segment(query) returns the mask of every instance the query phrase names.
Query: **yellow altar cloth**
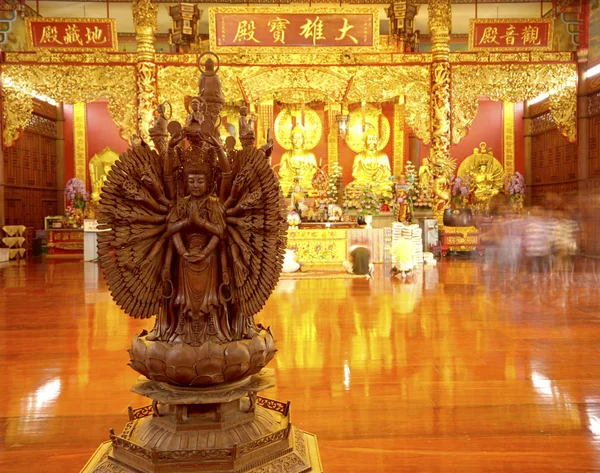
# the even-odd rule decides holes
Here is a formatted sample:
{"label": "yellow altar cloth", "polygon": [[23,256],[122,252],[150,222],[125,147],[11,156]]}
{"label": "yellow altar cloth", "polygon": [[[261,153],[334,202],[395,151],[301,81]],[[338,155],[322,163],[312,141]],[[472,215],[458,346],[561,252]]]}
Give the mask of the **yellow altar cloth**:
{"label": "yellow altar cloth", "polygon": [[351,229],[289,229],[287,247],[296,251],[296,262],[307,264],[332,264],[340,265],[346,259],[348,248],[356,244],[361,244],[371,249],[371,259],[373,263],[391,262],[391,228],[381,228],[371,229],[353,228]]}

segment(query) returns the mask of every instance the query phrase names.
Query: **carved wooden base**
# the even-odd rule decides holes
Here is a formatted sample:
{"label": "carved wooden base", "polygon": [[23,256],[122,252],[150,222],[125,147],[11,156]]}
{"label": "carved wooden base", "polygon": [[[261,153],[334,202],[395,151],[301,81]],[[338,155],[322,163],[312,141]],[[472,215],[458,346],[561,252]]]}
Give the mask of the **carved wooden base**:
{"label": "carved wooden base", "polygon": [[273,385],[272,370],[264,370],[256,375],[234,383],[219,385],[209,388],[181,388],[141,378],[132,390],[153,399],[153,405],[134,410],[130,408],[130,421],[119,436],[111,431],[111,440],[102,444],[80,473],[188,473],[192,472],[249,473],[280,473],[322,472],[316,437],[291,425],[289,404],[258,397],[257,392]]}

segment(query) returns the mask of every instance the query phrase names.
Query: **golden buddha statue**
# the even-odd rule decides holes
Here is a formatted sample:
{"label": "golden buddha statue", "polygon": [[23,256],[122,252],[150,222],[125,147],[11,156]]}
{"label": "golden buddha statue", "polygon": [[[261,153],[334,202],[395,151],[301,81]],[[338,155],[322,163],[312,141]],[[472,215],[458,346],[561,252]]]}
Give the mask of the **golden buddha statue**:
{"label": "golden buddha statue", "polygon": [[348,187],[349,191],[360,190],[366,187],[370,187],[379,197],[390,197],[392,193],[392,183],[390,182],[391,170],[388,156],[383,152],[378,150],[378,144],[379,140],[377,134],[372,130],[367,130],[364,134],[363,138],[364,144],[364,150],[358,154],[354,159],[352,174],[353,180]]}
{"label": "golden buddha statue", "polygon": [[466,176],[470,177],[473,187],[473,206],[476,213],[483,214],[488,214],[490,201],[503,187],[505,173],[501,164],[493,155],[491,148],[487,148],[486,142],[481,142],[479,148],[475,148],[472,155],[466,158],[460,166],[458,172],[458,176]]}
{"label": "golden buddha statue", "polygon": [[488,165],[485,161],[478,164],[478,170],[472,173],[475,187],[474,193],[475,203],[480,202],[481,203],[489,200],[499,192],[499,189],[495,187],[492,173],[488,172]]}
{"label": "golden buddha statue", "polygon": [[296,124],[292,131],[292,140],[291,138],[292,149],[284,152],[281,158],[279,170],[279,178],[284,195],[288,195],[295,182],[295,178],[299,178],[299,184],[305,193],[309,195],[314,194],[312,180],[318,168],[316,158],[314,154],[304,148],[305,139],[304,130],[300,125]]}
{"label": "golden buddha statue", "polygon": [[92,189],[91,200],[97,202],[100,200],[100,195],[102,188],[113,165],[120,156],[108,146],[101,152],[95,155],[89,162],[89,170]]}

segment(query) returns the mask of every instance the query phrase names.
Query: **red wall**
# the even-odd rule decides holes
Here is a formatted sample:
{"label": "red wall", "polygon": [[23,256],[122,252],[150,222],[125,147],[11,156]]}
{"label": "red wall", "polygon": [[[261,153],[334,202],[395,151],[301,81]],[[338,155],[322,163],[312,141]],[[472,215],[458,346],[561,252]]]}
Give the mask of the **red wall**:
{"label": "red wall", "polygon": [[[474,148],[479,148],[481,142],[486,142],[487,148],[492,150],[494,156],[503,164],[503,103],[486,100],[479,100],[478,112],[469,129],[467,135],[457,144],[451,145],[451,157],[457,160],[457,168],[461,164],[464,159],[473,154]],[[429,147],[421,145],[420,150],[421,163],[429,154]]]}
{"label": "red wall", "polygon": [[[124,152],[128,147],[128,142],[121,138],[118,127],[114,122],[111,117],[108,110],[108,102],[105,100],[100,100],[86,105],[86,118],[87,128],[86,132],[88,164],[94,155],[109,147],[119,153]],[[74,157],[73,126],[73,105],[64,105],[65,124],[64,128],[65,138],[65,182],[74,177],[75,173]],[[88,170],[86,186],[91,191],[91,186]]]}
{"label": "red wall", "polygon": [[457,144],[451,147],[451,156],[457,160],[458,167],[468,156],[473,154],[474,148],[479,148],[481,142],[486,142],[488,150],[491,149],[495,157],[503,164],[503,103],[498,101],[480,100],[479,105],[478,112],[466,136]]}
{"label": "red wall", "polygon": [[[129,145],[128,142],[121,138],[118,127],[114,122],[109,114],[107,101],[96,101],[86,105],[87,139],[87,144],[88,164],[94,155],[99,153],[107,147],[111,147],[114,150],[119,153],[126,151]],[[91,184],[88,171],[87,187],[91,190]]]}

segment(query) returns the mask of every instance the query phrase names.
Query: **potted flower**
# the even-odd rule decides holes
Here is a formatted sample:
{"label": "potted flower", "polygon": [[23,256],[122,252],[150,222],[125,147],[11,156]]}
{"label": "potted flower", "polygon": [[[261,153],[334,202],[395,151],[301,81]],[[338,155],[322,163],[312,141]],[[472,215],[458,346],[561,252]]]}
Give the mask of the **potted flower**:
{"label": "potted flower", "polygon": [[380,202],[377,196],[370,187],[365,187],[359,195],[356,203],[357,215],[365,218],[366,228],[371,228],[372,217],[379,215]]}
{"label": "potted flower", "polygon": [[69,219],[70,225],[75,228],[80,227],[83,223],[84,212],[86,204],[89,199],[89,195],[82,180],[77,178],[72,178],[66,183],[64,191],[66,204],[65,209],[66,214]]}
{"label": "potted flower", "polygon": [[451,202],[454,208],[464,208],[468,207],[471,202],[471,181],[468,176],[456,176],[452,178],[451,185]]}
{"label": "potted flower", "polygon": [[526,186],[524,176],[517,172],[506,181],[505,190],[507,194],[508,194],[515,212],[520,214],[523,211],[524,195],[526,191]]}
{"label": "potted flower", "polygon": [[450,184],[451,196],[451,209],[444,210],[443,223],[445,226],[456,227],[463,227],[472,225],[473,214],[471,209],[473,188],[470,176],[457,176],[453,177]]}

